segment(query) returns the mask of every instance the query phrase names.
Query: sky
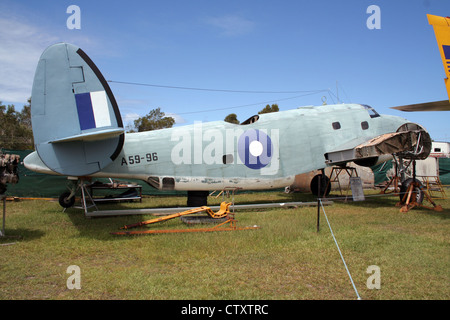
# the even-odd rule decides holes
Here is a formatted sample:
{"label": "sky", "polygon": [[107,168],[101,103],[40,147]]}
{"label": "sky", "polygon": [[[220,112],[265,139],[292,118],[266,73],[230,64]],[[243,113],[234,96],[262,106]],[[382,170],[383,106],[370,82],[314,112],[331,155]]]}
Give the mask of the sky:
{"label": "sky", "polygon": [[[68,42],[80,47],[87,53],[110,83],[125,124],[132,124],[133,120],[158,107],[167,115],[174,117],[178,126],[204,121],[223,120],[229,113],[235,113],[240,121],[246,120],[269,104],[277,103],[281,111],[310,105],[345,103],[358,103],[370,105],[380,113],[401,116],[424,126],[435,141],[450,141],[450,112],[400,112],[389,107],[449,99],[444,84],[445,76],[432,26],[428,24],[426,14],[450,17],[450,0],[345,0],[341,1],[325,0],[308,1],[300,0],[226,0],[104,1],[0,0],[0,101],[4,104],[14,104],[19,111],[31,95],[34,73],[40,56],[47,46],[60,42]],[[80,8],[79,20],[74,20],[74,12],[67,8],[74,4]],[[379,15],[368,9],[372,4],[379,7]],[[368,19],[370,25],[376,22],[379,28],[368,28]],[[70,28],[77,21],[79,29]]]}

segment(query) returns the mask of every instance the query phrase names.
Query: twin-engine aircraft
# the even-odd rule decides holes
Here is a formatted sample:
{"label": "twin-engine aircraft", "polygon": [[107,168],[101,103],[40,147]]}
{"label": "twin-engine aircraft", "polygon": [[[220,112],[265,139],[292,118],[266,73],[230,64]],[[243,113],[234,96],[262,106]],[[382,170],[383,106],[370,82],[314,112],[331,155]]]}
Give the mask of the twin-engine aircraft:
{"label": "twin-engine aircraft", "polygon": [[[188,190],[188,206],[206,205],[207,191],[234,188],[249,190],[281,188],[292,184],[296,175],[330,166],[343,165],[352,161],[360,165],[371,166],[395,154],[425,159],[431,150],[431,140],[425,128],[399,117],[379,114],[369,106],[357,104],[326,105],[314,107],[302,107],[297,109],[253,116],[239,125],[221,121],[209,122],[153,131],[133,133],[125,133],[118,106],[109,85],[96,66],[83,50],[71,44],[60,43],[51,46],[45,50],[39,60],[33,83],[31,105],[32,124],[36,151],[26,157],[23,162],[28,169],[42,173],[77,177],[81,179],[96,177],[142,180],[159,190]],[[75,188],[66,198],[68,204],[75,195]]]}

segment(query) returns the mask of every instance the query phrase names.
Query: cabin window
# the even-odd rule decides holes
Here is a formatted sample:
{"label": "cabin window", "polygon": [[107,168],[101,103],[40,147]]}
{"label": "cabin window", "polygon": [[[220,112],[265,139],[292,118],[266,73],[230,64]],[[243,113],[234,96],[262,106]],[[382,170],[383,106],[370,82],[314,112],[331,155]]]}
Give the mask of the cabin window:
{"label": "cabin window", "polygon": [[375,109],[367,105],[362,105],[367,111],[369,114],[371,118],[373,118],[380,117],[380,116],[375,110]]}
{"label": "cabin window", "polygon": [[175,183],[174,178],[170,177],[164,177],[162,180],[162,189],[165,190],[173,190],[175,186]]}
{"label": "cabin window", "polygon": [[341,128],[340,122],[333,122],[332,125],[333,129],[336,130],[337,130]]}
{"label": "cabin window", "polygon": [[234,160],[234,158],[232,154],[225,154],[227,155],[223,155],[222,160],[223,160],[223,164],[232,164]]}
{"label": "cabin window", "polygon": [[367,121],[363,121],[362,123],[361,121],[361,127],[363,130],[367,130],[369,127],[369,125]]}
{"label": "cabin window", "polygon": [[441,148],[434,148],[434,152],[441,152]]}

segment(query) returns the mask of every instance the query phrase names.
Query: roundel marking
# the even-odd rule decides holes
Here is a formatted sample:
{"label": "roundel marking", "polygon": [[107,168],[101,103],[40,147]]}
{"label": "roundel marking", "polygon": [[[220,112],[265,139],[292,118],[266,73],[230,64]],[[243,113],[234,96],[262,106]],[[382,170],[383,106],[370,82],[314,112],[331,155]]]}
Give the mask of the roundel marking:
{"label": "roundel marking", "polygon": [[262,153],[264,148],[261,142],[254,140],[256,141],[252,141],[249,146],[249,150],[250,154],[256,157],[260,156]]}
{"label": "roundel marking", "polygon": [[245,131],[239,138],[238,143],[238,153],[241,160],[248,168],[255,169],[260,169],[268,165],[272,157],[273,144],[269,136],[265,133],[259,130],[255,129]]}

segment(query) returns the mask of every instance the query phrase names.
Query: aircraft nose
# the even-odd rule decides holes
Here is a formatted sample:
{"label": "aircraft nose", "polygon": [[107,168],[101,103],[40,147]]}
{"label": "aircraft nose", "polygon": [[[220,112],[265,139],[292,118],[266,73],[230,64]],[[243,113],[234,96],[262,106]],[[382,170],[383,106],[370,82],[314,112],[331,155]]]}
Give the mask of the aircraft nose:
{"label": "aircraft nose", "polygon": [[404,146],[407,145],[409,146],[408,150],[402,152],[398,155],[404,158],[422,160],[427,158],[431,151],[432,145],[432,141],[430,136],[427,130],[418,124],[409,122],[402,124],[397,130],[397,133],[402,133],[398,135],[397,143]]}

